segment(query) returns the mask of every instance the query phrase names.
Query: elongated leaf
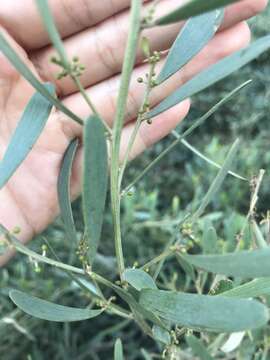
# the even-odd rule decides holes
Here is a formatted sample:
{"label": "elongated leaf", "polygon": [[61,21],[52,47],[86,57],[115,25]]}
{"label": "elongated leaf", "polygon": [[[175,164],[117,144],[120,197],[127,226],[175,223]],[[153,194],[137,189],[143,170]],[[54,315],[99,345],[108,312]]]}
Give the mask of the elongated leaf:
{"label": "elongated leaf", "polygon": [[67,58],[65,49],[62,41],[57,29],[50,9],[47,0],[36,0],[36,3],[42,20],[44,24],[48,34],[52,42],[60,57],[63,64],[67,67],[69,66]]}
{"label": "elongated leaf", "polygon": [[[73,280],[73,283],[76,288],[80,286],[78,285],[82,285],[84,288],[86,290],[92,294],[94,296],[100,296],[99,292],[96,286],[92,282],[87,280],[84,277],[78,276]],[[77,280],[77,282],[74,281],[75,280]]]}
{"label": "elongated leaf", "polygon": [[203,213],[206,208],[212,200],[219,190],[223,183],[232,165],[232,163],[235,158],[235,156],[239,146],[239,140],[237,139],[232,146],[226,158],[222,167],[219,171],[216,177],[212,183],[210,187],[202,201],[201,204],[194,214],[192,218],[194,222],[198,220],[198,219]]}
{"label": "elongated leaf", "polygon": [[135,289],[139,291],[145,288],[147,288],[156,289],[157,287],[152,277],[144,271],[139,269],[126,269],[124,273],[123,274],[123,280],[127,281],[130,285],[132,285]]}
{"label": "elongated leaf", "polygon": [[105,205],[108,181],[108,169],[107,148],[103,124],[97,116],[91,116],[86,122],[84,129],[84,160],[83,183],[83,191],[82,195],[83,203],[83,213],[86,229],[86,234],[89,239],[89,255],[90,263],[93,263],[97,250],[100,239],[101,232],[103,221],[103,216]]}
{"label": "elongated leaf", "polygon": [[[52,104],[48,100],[38,93],[35,93],[28,104],[17,126],[6,151],[4,157],[0,163],[0,188],[2,188],[8,181],[27,156],[38,139],[49,117],[52,108]],[[48,83],[46,87],[52,95],[54,92],[54,87]]]}
{"label": "elongated leaf", "polygon": [[270,295],[270,278],[263,278],[259,279],[256,279],[244,284],[227,291],[222,294],[222,296],[234,297],[245,298],[252,298],[262,296]]}
{"label": "elongated leaf", "polygon": [[227,57],[203,71],[185,84],[176,90],[146,115],[146,118],[151,118],[165,111],[184,100],[203,90],[228,76],[254,59],[270,48],[270,34],[256,41],[248,47],[233,54]]}
{"label": "elongated leaf", "polygon": [[[209,164],[219,169],[223,168],[222,167],[222,166],[218,164],[203,154],[196,148],[190,144],[190,143],[183,139],[182,138],[181,143],[196,155]],[[240,180],[247,181],[249,181],[248,180],[240,175],[235,173],[231,171],[229,171],[228,174]],[[172,133],[177,139],[180,135],[176,134],[178,133],[174,131]]]}
{"label": "elongated leaf", "polygon": [[187,343],[192,350],[194,355],[198,356],[199,359],[204,360],[213,360],[212,356],[211,356],[202,342],[202,341],[193,335],[190,335],[185,338]]}
{"label": "elongated leaf", "polygon": [[206,254],[213,254],[217,252],[217,248],[218,248],[217,244],[218,240],[215,228],[211,226],[205,228],[203,233],[202,242],[203,252]]}
{"label": "elongated leaf", "polygon": [[256,242],[259,248],[267,248],[270,246],[266,243],[268,242],[265,240],[260,228],[255,220],[252,220],[251,223],[251,228],[253,232]]}
{"label": "elongated leaf", "polygon": [[58,305],[27,294],[23,292],[16,290],[11,290],[9,295],[12,301],[22,310],[26,313],[34,317],[41,319],[50,321],[63,322],[68,322],[79,321],[88,319],[93,318],[101,314],[104,311],[101,309],[99,310],[83,309]]}
{"label": "elongated leaf", "polygon": [[10,45],[1,32],[0,33],[0,50],[8,59],[21,75],[41,94],[48,99],[50,103],[69,117],[77,122],[82,125],[84,120],[81,119],[66,107],[48,90],[46,86],[44,86],[28,67],[25,64],[15,51]]}
{"label": "elongated leaf", "polygon": [[[170,151],[179,143],[182,143],[197,155],[219,168],[222,167],[214,163],[201,154],[193,147],[184,140],[184,138],[190,135],[195,129],[201,125],[212,115],[224,104],[228,101],[239,91],[249,84],[251,81],[249,80],[239,86],[232,91],[216,104],[206,113],[198,119],[194,121],[193,125],[188,128],[185,132],[179,135],[176,131],[172,131],[172,133],[177,139],[173,142],[152,161],[124,190],[121,194],[127,194],[130,189],[151,169]],[[230,174],[243,180],[247,180],[234,173],[233,174],[230,170]]]}
{"label": "elongated leaf", "polygon": [[268,310],[265,306],[255,300],[239,299],[232,299],[227,297],[217,296],[213,296],[197,295],[168,291],[145,289],[141,291],[140,300],[140,304],[157,315],[173,324],[194,329],[202,329],[217,332],[235,332],[260,327],[266,324],[269,318]]}
{"label": "elongated leaf", "polygon": [[152,329],[154,339],[166,345],[169,345],[171,342],[171,337],[169,331],[166,330],[156,325],[154,325]]}
{"label": "elongated leaf", "polygon": [[155,25],[164,25],[176,22],[187,19],[187,18],[201,14],[230,4],[240,0],[209,0],[205,1],[199,0],[191,0],[186,4],[182,5],[168,14],[160,18],[155,21]]}
{"label": "elongated leaf", "polygon": [[170,50],[164,66],[161,71],[157,79],[158,84],[159,83],[163,82],[179,70],[185,65],[197,54],[202,50],[205,45],[209,42],[216,32],[223,18],[223,11],[215,10],[215,11],[190,19],[185,25],[180,32],[173,45]]}
{"label": "elongated leaf", "polygon": [[178,254],[176,254],[176,259],[179,264],[182,268],[186,274],[188,276],[195,282],[196,282],[196,278],[193,266],[188,262],[181,256]]}
{"label": "elongated leaf", "polygon": [[71,243],[76,241],[77,235],[73,217],[71,205],[70,190],[70,180],[73,162],[78,144],[78,140],[74,139],[70,144],[65,152],[62,164],[58,181],[58,196],[61,213],[62,220],[64,224],[65,233]]}
{"label": "elongated leaf", "polygon": [[121,339],[118,338],[115,343],[114,350],[114,360],[124,360],[123,348]]}
{"label": "elongated leaf", "polygon": [[234,253],[230,253],[223,255],[183,255],[184,258],[194,266],[210,272],[232,276],[244,278],[249,278],[270,277],[270,248],[266,249],[263,249],[251,251],[243,251]]}

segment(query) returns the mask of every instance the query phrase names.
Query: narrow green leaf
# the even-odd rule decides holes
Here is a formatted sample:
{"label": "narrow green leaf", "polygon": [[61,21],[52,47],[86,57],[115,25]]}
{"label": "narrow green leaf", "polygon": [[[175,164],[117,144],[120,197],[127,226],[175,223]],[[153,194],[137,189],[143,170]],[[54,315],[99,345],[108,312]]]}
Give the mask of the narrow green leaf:
{"label": "narrow green leaf", "polygon": [[158,19],[153,23],[156,25],[164,25],[169,24],[183,20],[184,20],[190,17],[205,13],[206,12],[225,6],[240,0],[209,0],[205,1],[199,0],[190,0],[189,2],[177,8],[168,14]]}
{"label": "narrow green leaf", "polygon": [[166,345],[169,345],[171,342],[171,337],[169,331],[166,330],[156,325],[154,325],[152,329],[154,339]]}
{"label": "narrow green leaf", "polygon": [[82,125],[84,120],[81,119],[61,103],[47,88],[33,73],[25,64],[22,59],[18,56],[16,52],[10,45],[1,32],[0,33],[0,50],[8,59],[21,75],[41,94],[48,99],[50,103],[54,105],[54,106],[65,114],[72,119]]}
{"label": "narrow green leaf", "polygon": [[186,260],[196,267],[200,268],[206,271],[224,275],[245,278],[249,278],[270,277],[270,248],[266,249],[263,249],[251,251],[243,251],[234,253],[230,253],[223,255],[182,255]]}
{"label": "narrow green leaf", "polygon": [[256,221],[254,220],[252,220],[251,223],[251,228],[255,238],[257,244],[259,248],[260,248],[264,249],[269,247]]}
{"label": "narrow green leaf", "polygon": [[121,339],[118,338],[115,343],[114,350],[114,360],[124,360],[123,348]]}
{"label": "narrow green leaf", "polygon": [[[53,105],[39,93],[35,93],[28,104],[13,134],[7,149],[1,162],[0,163],[0,188],[2,188],[8,181],[27,156],[38,139],[49,117]],[[52,94],[54,93],[54,87],[48,83],[45,88]]]}
{"label": "narrow green leaf", "polygon": [[11,299],[21,310],[30,315],[37,318],[50,321],[63,322],[68,322],[79,321],[93,318],[99,315],[103,312],[103,309],[98,310],[84,309],[77,308],[64,306],[52,303],[33,296],[27,294],[23,292],[16,290],[11,290],[9,294]]}
{"label": "narrow green leaf", "polygon": [[196,278],[193,266],[188,262],[180,255],[176,253],[176,259],[179,264],[182,268],[188,277],[189,276],[195,283],[196,279]]}
{"label": "narrow green leaf", "polygon": [[211,226],[210,227],[206,226],[203,233],[202,242],[203,252],[206,254],[213,254],[217,252],[217,244],[218,240],[217,235],[215,228]]}
{"label": "narrow green leaf", "polygon": [[185,337],[187,343],[192,350],[194,355],[198,356],[200,360],[213,360],[212,356],[211,356],[201,340],[196,337],[193,335],[189,335]]}
{"label": "narrow green leaf", "polygon": [[192,218],[192,222],[196,222],[201,215],[217,193],[222,185],[232,165],[233,161],[235,158],[239,145],[239,140],[237,139],[234,143],[229,151],[227,156],[222,167],[219,171],[216,177],[212,183],[210,187],[202,201],[201,204],[194,214]]}
{"label": "narrow green leaf", "polygon": [[36,2],[40,15],[41,18],[44,24],[48,34],[54,46],[58,53],[63,64],[67,67],[69,67],[69,64],[67,58],[66,52],[62,41],[57,29],[50,9],[47,0],[36,0]]}
{"label": "narrow green leaf", "polygon": [[248,47],[237,52],[227,57],[215,64],[207,68],[185,84],[176,90],[146,115],[146,118],[152,118],[174,106],[184,100],[205,89],[228,76],[254,59],[270,48],[270,35],[267,36],[263,37],[256,41]]}
{"label": "narrow green leaf", "polygon": [[209,42],[216,32],[223,18],[224,11],[215,10],[215,11],[190,19],[183,27],[170,50],[165,63],[157,79],[157,83],[161,83],[174,74],[190,61],[193,57],[201,51],[205,45]]}
{"label": "narrow green leaf", "polygon": [[214,296],[198,295],[159,290],[145,289],[140,292],[140,304],[153,313],[172,324],[182,326],[193,329],[197,329],[218,332],[234,332],[257,328],[266,324],[269,318],[268,310],[265,306],[255,300],[241,299],[232,299],[228,297],[218,296]]}
{"label": "narrow green leaf", "polygon": [[103,221],[103,216],[107,192],[108,178],[108,170],[107,147],[104,128],[103,124],[95,114],[87,120],[84,127],[84,159],[83,182],[83,191],[82,195],[83,203],[83,213],[86,230],[86,235],[89,240],[89,256],[90,264],[93,263],[97,250],[100,239]]}
{"label": "narrow green leaf", "polygon": [[139,291],[145,288],[157,289],[157,287],[153,279],[149,274],[142,270],[138,269],[126,269],[124,273],[123,274],[123,280],[128,282],[131,285],[137,290]]}
{"label": "narrow green leaf", "polygon": [[[206,156],[188,142],[182,138],[181,143],[196,155],[209,164],[219,169],[221,169],[222,166],[218,164],[211,159]],[[236,172],[229,171],[228,174],[240,180],[247,181],[248,181],[247,179],[240,175],[235,173]],[[173,131],[172,134],[177,138],[180,136],[177,132]]]}
{"label": "narrow green leaf", "polygon": [[263,278],[259,279],[256,279],[244,284],[234,288],[227,291],[222,294],[224,296],[232,297],[247,298],[251,298],[270,295],[270,278]]}
{"label": "narrow green leaf", "polygon": [[[182,143],[197,155],[203,158],[204,160],[209,162],[215,166],[220,169],[221,167],[205,157],[201,154],[193,147],[184,140],[184,138],[190,135],[196,128],[200,126],[212,115],[223,105],[228,101],[239,91],[252,82],[249,80],[239,86],[232,91],[224,97],[208,111],[202,116],[195,120],[192,126],[191,126],[185,131],[181,134],[179,134],[175,131],[172,131],[172,133],[177,139],[173,142],[154,159],[132,182],[122,191],[122,195],[127,194],[132,187],[144,176],[165,156],[177,145],[181,142]],[[230,174],[243,180],[247,180],[234,173],[233,174],[230,170]]]}
{"label": "narrow green leaf", "polygon": [[64,155],[64,156],[59,176],[58,183],[58,196],[61,214],[62,219],[66,235],[71,244],[73,242],[77,240],[77,234],[74,222],[71,205],[70,190],[70,182],[72,167],[75,155],[78,145],[78,139],[74,139],[69,145]]}

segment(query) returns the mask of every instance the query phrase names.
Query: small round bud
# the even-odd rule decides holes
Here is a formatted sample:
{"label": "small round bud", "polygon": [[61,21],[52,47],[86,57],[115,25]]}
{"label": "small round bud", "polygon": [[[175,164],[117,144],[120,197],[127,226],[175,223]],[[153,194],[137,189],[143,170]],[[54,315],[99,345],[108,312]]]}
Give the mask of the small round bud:
{"label": "small round bud", "polygon": [[15,226],[12,232],[14,233],[12,234],[19,234],[21,232],[21,228],[19,226]]}
{"label": "small round bud", "polygon": [[51,62],[54,63],[58,63],[59,61],[56,56],[52,56],[50,59]]}

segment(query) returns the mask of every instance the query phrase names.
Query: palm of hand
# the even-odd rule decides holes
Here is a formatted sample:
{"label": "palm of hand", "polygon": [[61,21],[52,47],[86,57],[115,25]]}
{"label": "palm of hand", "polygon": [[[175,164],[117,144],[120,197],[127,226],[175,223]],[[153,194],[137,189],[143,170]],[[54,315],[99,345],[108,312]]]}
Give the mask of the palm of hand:
{"label": "palm of hand", "polygon": [[[68,125],[67,120],[62,120],[61,116],[58,112],[53,111],[43,132],[40,138],[27,158],[0,193],[0,206],[5,218],[0,220],[7,227],[20,225],[23,229],[24,233],[31,236],[43,230],[49,222],[53,220],[58,211],[56,185],[62,158],[65,150],[70,140],[68,133]],[[3,57],[0,58],[1,78],[0,97],[1,101],[0,106],[0,157],[2,158],[10,140],[11,136],[26,105],[33,93],[33,89],[8,63]],[[76,178],[72,183],[72,192],[78,186]],[[18,223],[14,222],[10,223],[10,220],[15,218]],[[33,65],[28,61],[28,65],[33,69]]]}

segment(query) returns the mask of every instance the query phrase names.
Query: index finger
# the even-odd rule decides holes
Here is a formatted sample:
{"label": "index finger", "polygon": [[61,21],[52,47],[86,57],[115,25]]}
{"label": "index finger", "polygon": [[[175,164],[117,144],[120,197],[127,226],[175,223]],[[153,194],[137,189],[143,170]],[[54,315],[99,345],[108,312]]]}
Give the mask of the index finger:
{"label": "index finger", "polygon": [[[61,35],[64,38],[95,25],[112,16],[122,11],[130,6],[130,0],[48,0],[50,7],[55,19],[56,24]],[[47,33],[43,25],[42,20],[39,14],[34,0],[14,0],[12,1],[1,1],[0,8],[0,23],[13,37],[16,41],[26,49],[29,50],[42,48],[50,43]],[[150,0],[143,0],[145,2]]]}

